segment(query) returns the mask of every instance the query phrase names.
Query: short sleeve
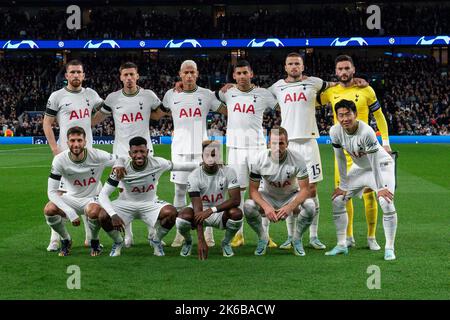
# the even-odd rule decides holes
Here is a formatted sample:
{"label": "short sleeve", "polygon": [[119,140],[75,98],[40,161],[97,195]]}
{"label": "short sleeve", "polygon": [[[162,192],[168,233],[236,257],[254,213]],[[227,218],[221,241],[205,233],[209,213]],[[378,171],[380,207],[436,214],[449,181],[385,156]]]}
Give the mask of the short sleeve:
{"label": "short sleeve", "polygon": [[159,157],[155,157],[155,158],[160,166],[162,172],[163,171],[167,171],[172,170],[172,162],[166,159]]}
{"label": "short sleeve", "polygon": [[193,172],[189,174],[187,184],[187,191],[191,198],[196,196],[200,196],[200,188],[199,183],[196,172],[198,171],[193,171]]}
{"label": "short sleeve", "polygon": [[299,154],[296,157],[296,161],[299,170],[296,176],[298,179],[302,180],[307,178],[308,176],[308,169],[305,161],[303,157]]}
{"label": "short sleeve", "polygon": [[102,106],[100,110],[103,113],[107,114],[111,114],[112,113],[112,109],[114,105],[114,99],[112,94],[109,94],[106,98],[103,105]]}
{"label": "short sleeve", "polygon": [[228,184],[227,188],[230,190],[231,189],[240,188],[240,186],[239,181],[238,181],[236,172],[233,168],[229,167],[228,168],[228,172],[227,176],[228,180]]}
{"label": "short sleeve", "polygon": [[99,95],[96,91],[91,89],[91,90],[93,97],[93,107],[96,111],[104,102],[104,101]]}
{"label": "short sleeve", "polygon": [[275,84],[272,85],[268,88],[267,89],[275,98],[276,96]]}
{"label": "short sleeve", "polygon": [[173,89],[171,89],[167,91],[164,96],[163,99],[162,103],[164,107],[171,110],[172,103],[171,102],[173,95]]}
{"label": "short sleeve", "polygon": [[57,114],[59,110],[58,100],[57,96],[57,92],[53,92],[48,99],[45,114],[46,116],[55,117]]}
{"label": "short sleeve", "polygon": [[224,93],[220,90],[219,89],[218,94],[219,98],[221,102],[226,103],[226,93]]}
{"label": "short sleeve", "polygon": [[326,88],[326,82],[320,78],[314,77],[313,78],[313,86],[317,93],[324,91]]}
{"label": "short sleeve", "polygon": [[103,150],[95,149],[95,150],[97,154],[97,159],[98,159],[101,164],[102,162],[105,166],[112,167],[115,163],[117,159],[118,161],[118,156],[114,154],[109,153]]}
{"label": "short sleeve", "polygon": [[208,104],[211,111],[217,111],[223,103],[218,99],[217,98],[214,92],[210,90],[206,90],[205,94],[207,98]]}
{"label": "short sleeve", "polygon": [[319,105],[325,105],[329,103],[330,101],[328,95],[329,89],[326,90],[320,93],[317,98]]}
{"label": "short sleeve", "polygon": [[148,89],[149,94],[150,106],[151,110],[155,110],[161,105],[161,101],[153,91],[149,90]]}
{"label": "short sleeve", "polygon": [[273,94],[267,89],[263,89],[262,93],[266,106],[266,108],[275,109],[275,108],[278,103]]}

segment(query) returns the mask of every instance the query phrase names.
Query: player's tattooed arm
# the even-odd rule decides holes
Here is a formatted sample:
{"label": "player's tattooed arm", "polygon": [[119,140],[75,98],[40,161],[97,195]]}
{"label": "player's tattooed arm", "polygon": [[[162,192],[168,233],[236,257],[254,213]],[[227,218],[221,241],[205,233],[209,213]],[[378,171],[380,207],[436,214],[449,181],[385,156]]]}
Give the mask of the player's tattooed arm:
{"label": "player's tattooed arm", "polygon": [[226,210],[230,210],[230,209],[238,207],[240,205],[241,197],[240,192],[240,188],[238,187],[230,190],[231,189],[228,190],[229,198],[216,207],[218,212],[220,212]]}
{"label": "player's tattooed arm", "polygon": [[156,109],[151,111],[150,118],[152,120],[158,121],[159,120],[163,117],[166,116],[171,116],[170,110],[165,108],[161,103],[161,105],[156,108]]}

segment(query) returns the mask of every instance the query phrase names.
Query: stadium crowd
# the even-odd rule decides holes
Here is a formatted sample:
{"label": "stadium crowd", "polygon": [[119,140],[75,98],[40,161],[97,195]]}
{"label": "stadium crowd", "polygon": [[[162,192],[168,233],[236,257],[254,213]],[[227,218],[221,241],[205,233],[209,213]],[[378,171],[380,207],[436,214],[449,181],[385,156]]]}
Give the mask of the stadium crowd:
{"label": "stadium crowd", "polygon": [[[389,125],[390,135],[450,135],[450,79],[447,71],[438,65],[432,57],[424,59],[395,58],[386,56],[371,60],[355,56],[355,64],[360,75],[367,78],[375,89]],[[42,122],[42,113],[51,92],[63,85],[64,72],[53,57],[35,56],[31,59],[4,59],[0,65],[0,134],[2,135],[8,127],[13,130],[15,136],[43,135]],[[103,99],[109,93],[122,88],[117,69],[121,62],[127,60],[135,61],[140,67],[140,86],[151,89],[162,99],[166,91],[174,86],[178,69],[182,59],[171,57],[154,59],[150,56],[91,56],[82,58],[85,65],[86,77],[84,85],[95,89]],[[200,75],[198,85],[214,90],[219,88],[221,83],[232,80],[228,75],[230,68],[226,55],[197,59]],[[267,87],[283,76],[283,63],[270,56],[249,56],[248,60],[254,65],[255,73],[254,83],[260,86]],[[332,56],[319,54],[312,56],[307,56],[305,60],[306,69],[305,73],[323,78],[325,80],[333,80],[334,61]],[[332,123],[332,113],[330,108],[317,108],[317,119],[320,135],[327,135]],[[151,121],[151,134],[155,136],[164,135],[171,135],[173,126],[171,118],[162,118],[159,122]],[[217,113],[209,116],[209,130],[211,135],[224,135],[226,131],[226,119]],[[110,118],[94,128],[94,136],[109,136],[114,134],[114,122]],[[281,121],[279,111],[271,111],[264,116],[264,127],[268,130],[279,125]],[[371,121],[371,125],[376,126],[375,121]],[[55,124],[55,132],[58,133],[58,128]]]}
{"label": "stadium crowd", "polygon": [[[240,7],[230,7],[214,13],[214,7],[190,8],[175,7],[168,13],[157,7],[130,7],[126,9],[106,7],[92,7],[83,18],[83,27],[79,30],[69,30],[66,26],[66,7],[47,8],[38,10],[19,6],[8,8],[0,8],[0,39],[84,39],[117,38],[121,39],[146,38],[163,39],[180,38],[281,37],[341,36],[354,35],[413,35],[449,34],[450,26],[447,18],[450,14],[450,5],[443,3],[429,3],[417,5],[385,2],[379,4],[383,15],[381,30],[369,30],[366,26],[367,15],[365,6],[350,3],[344,6],[328,5],[289,5],[267,6],[259,5],[259,9],[254,11]],[[419,25],[416,21],[423,21]]]}

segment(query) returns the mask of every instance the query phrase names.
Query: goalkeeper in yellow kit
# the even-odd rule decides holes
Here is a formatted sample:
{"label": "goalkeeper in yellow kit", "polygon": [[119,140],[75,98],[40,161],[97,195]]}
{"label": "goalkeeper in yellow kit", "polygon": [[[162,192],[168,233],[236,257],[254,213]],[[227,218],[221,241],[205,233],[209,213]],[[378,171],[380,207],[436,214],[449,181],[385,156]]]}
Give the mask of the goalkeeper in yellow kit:
{"label": "goalkeeper in yellow kit", "polygon": [[[336,114],[334,109],[335,103],[343,99],[354,101],[357,108],[357,119],[368,123],[369,117],[369,112],[373,113],[378,128],[381,133],[383,146],[390,154],[391,150],[389,145],[388,126],[373,88],[369,86],[365,87],[359,87],[354,84],[355,67],[352,58],[347,55],[340,55],[335,59],[336,75],[339,81],[339,85],[327,89],[318,97],[319,103],[323,105],[330,103],[332,107],[335,125],[337,122]],[[371,250],[380,250],[380,247],[376,241],[376,229],[378,209],[375,192],[370,189],[366,189],[363,194],[367,225],[368,225],[368,245]],[[355,246],[355,241],[353,235],[353,220],[354,212],[352,200],[349,200],[346,205],[348,216],[347,239],[347,247],[351,247]],[[335,160],[335,186],[339,186],[339,173],[337,167],[336,158]],[[352,164],[352,160],[346,152],[347,164],[348,169]]]}

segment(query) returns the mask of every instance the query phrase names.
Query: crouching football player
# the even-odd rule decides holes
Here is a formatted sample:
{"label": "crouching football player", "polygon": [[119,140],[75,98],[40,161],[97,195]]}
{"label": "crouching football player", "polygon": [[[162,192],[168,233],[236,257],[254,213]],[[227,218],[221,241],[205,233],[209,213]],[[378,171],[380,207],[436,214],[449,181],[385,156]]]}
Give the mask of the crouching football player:
{"label": "crouching football player", "polygon": [[[191,255],[192,243],[192,238],[190,232],[191,226],[200,224],[221,229],[225,229],[225,235],[221,244],[223,256],[230,257],[234,255],[231,245],[231,241],[242,225],[243,220],[243,216],[242,212],[239,208],[240,200],[240,185],[237,179],[236,172],[230,167],[223,165],[220,156],[220,144],[209,140],[202,142],[203,154],[203,162],[201,167],[194,170],[188,177],[188,193],[191,200],[191,205],[182,210],[176,220],[177,228],[179,232],[185,239],[180,255],[185,257]],[[228,193],[229,198],[225,199]]]}
{"label": "crouching football player", "polygon": [[[255,163],[251,163],[250,182],[250,199],[245,202],[244,211],[247,221],[253,230],[257,233],[258,239],[257,247],[254,253],[259,256],[265,254],[269,239],[262,226],[262,216],[266,217],[272,222],[277,222],[285,219],[290,215],[294,215],[296,226],[292,241],[295,255],[304,257],[305,253],[302,242],[302,236],[310,226],[316,214],[314,201],[310,197],[308,171],[306,164],[302,156],[296,151],[288,149],[288,135],[286,130],[281,127],[270,131],[270,149],[264,150],[258,153]],[[262,180],[263,184],[259,185]]]}
{"label": "crouching football player", "polygon": [[[67,141],[69,149],[58,154],[53,159],[51,172],[48,181],[48,195],[49,201],[44,208],[44,212],[47,223],[61,238],[61,248],[59,254],[61,256],[66,256],[70,254],[72,242],[71,237],[64,224],[64,220],[67,216],[74,226],[79,226],[80,222],[79,215],[86,214],[88,218],[88,225],[92,233],[91,246],[91,256],[98,256],[101,252],[101,247],[99,241],[99,235],[100,225],[98,219],[98,214],[101,208],[96,199],[102,187],[101,178],[105,166],[112,167],[117,159],[117,156],[104,151],[92,148],[86,148],[86,134],[83,128],[79,127],[72,127],[67,132]],[[66,182],[67,192],[63,193],[58,191],[61,178],[64,178]]]}
{"label": "crouching football player", "polygon": [[[150,156],[147,141],[144,137],[134,137],[129,142],[130,150],[128,159],[119,158],[118,165],[125,161],[125,173],[123,177],[118,177],[114,170],[99,194],[99,202],[103,209],[100,212],[99,217],[102,227],[114,241],[110,256],[119,256],[124,243],[120,232],[135,219],[140,219],[148,226],[156,229],[153,238],[149,239],[150,245],[154,247],[154,255],[159,256],[165,255],[161,241],[164,237],[175,224],[177,213],[176,208],[163,200],[159,200],[156,192],[159,179],[164,172],[172,170],[191,171],[200,165],[196,163],[174,164],[170,161],[163,158]],[[112,201],[108,198],[114,191],[118,185],[120,180],[123,184],[123,189],[117,200]]]}
{"label": "crouching football player", "polygon": [[[330,128],[330,135],[339,170],[340,183],[332,195],[333,216],[337,232],[337,246],[325,254],[332,256],[339,254],[348,254],[346,243],[346,232],[348,221],[345,203],[355,195],[362,196],[363,191],[367,188],[376,191],[379,203],[383,213],[383,226],[386,239],[384,260],[395,260],[394,243],[397,225],[397,215],[393,200],[395,188],[395,164],[393,159],[383,147],[379,144],[374,131],[369,125],[357,119],[357,110],[354,102],[349,100],[341,100],[334,105],[338,123]],[[347,171],[344,149],[351,156],[353,163],[348,172]]]}

